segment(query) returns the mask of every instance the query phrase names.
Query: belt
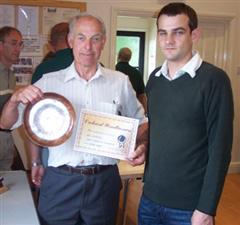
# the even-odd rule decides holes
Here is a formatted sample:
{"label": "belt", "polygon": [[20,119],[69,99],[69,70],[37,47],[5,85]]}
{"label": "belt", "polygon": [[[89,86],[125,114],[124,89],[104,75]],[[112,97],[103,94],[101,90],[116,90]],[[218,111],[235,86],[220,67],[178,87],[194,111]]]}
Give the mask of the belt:
{"label": "belt", "polygon": [[58,167],[56,167],[62,170],[67,171],[71,173],[74,173],[84,175],[93,175],[101,172],[109,168],[113,167],[113,165],[100,165],[84,166],[80,166],[74,167],[67,165],[63,165]]}
{"label": "belt", "polygon": [[4,129],[0,128],[0,131],[8,133],[9,133],[13,130],[8,129]]}

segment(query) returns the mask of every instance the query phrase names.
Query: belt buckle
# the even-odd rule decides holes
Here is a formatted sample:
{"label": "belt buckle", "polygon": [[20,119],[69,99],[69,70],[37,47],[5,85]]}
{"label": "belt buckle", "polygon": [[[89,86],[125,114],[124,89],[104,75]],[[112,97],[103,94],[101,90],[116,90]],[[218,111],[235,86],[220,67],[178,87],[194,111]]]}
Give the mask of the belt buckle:
{"label": "belt buckle", "polygon": [[96,167],[88,167],[87,169],[86,167],[87,174],[92,175],[96,174],[97,172]]}
{"label": "belt buckle", "polygon": [[70,166],[65,167],[68,169],[66,170],[72,174],[73,172],[74,174],[74,168]]}
{"label": "belt buckle", "polygon": [[93,175],[97,173],[96,167],[90,167],[91,169],[91,174]]}
{"label": "belt buckle", "polygon": [[83,168],[77,168],[77,169],[81,175],[94,175],[96,173],[95,168],[96,167],[85,167],[87,168],[81,167]]}

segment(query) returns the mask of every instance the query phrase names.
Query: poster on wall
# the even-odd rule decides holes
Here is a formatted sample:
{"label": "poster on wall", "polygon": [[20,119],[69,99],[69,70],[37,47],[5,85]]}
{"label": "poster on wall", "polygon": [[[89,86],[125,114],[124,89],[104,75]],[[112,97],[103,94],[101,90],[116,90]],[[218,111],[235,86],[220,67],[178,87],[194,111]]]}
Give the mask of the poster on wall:
{"label": "poster on wall", "polygon": [[[5,26],[12,26],[17,28],[21,33],[23,37],[24,47],[21,52],[20,59],[18,64],[13,65],[13,69],[17,79],[17,85],[26,85],[30,83],[32,75],[36,67],[41,62],[43,57],[48,51],[48,37],[50,29],[56,24],[62,22],[67,22],[74,16],[79,14],[81,10],[85,10],[85,6],[79,8],[47,7],[48,4],[44,7],[21,5],[20,0],[19,4],[9,4],[11,5],[0,4],[0,27]],[[70,4],[66,6],[72,6]]]}
{"label": "poster on wall", "polygon": [[27,85],[31,83],[31,79],[33,71],[33,57],[27,57],[21,56],[18,64],[14,64],[13,66],[13,70],[16,77],[16,85]]}
{"label": "poster on wall", "polygon": [[15,25],[15,10],[14,6],[6,5],[0,5],[0,27],[6,26],[10,26],[14,27]]}
{"label": "poster on wall", "polygon": [[49,32],[54,25],[61,22],[67,22],[74,16],[79,14],[80,12],[80,10],[79,9],[67,8],[61,8],[47,7],[43,7],[43,16],[42,27],[42,31],[43,35],[48,35],[49,33]]}
{"label": "poster on wall", "polygon": [[22,55],[27,56],[42,56],[43,54],[43,38],[42,40],[41,36],[37,36],[31,35],[33,36],[23,36],[23,39],[24,47],[21,53]]}
{"label": "poster on wall", "polygon": [[39,34],[39,8],[37,7],[23,6],[19,6],[17,7],[18,15],[18,22],[17,26],[20,31],[21,31],[22,35],[28,36],[37,35]]}

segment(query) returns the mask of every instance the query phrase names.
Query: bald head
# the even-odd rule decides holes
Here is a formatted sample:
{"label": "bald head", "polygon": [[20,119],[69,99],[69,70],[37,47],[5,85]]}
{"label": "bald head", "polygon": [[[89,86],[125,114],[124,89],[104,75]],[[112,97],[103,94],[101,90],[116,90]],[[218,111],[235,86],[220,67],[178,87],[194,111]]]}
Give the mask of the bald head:
{"label": "bald head", "polygon": [[118,57],[118,61],[127,62],[129,62],[131,58],[132,54],[131,50],[128,48],[122,48],[119,50]]}
{"label": "bald head", "polygon": [[87,13],[80,13],[80,14],[72,18],[69,23],[69,27],[70,31],[69,30],[70,35],[74,35],[75,30],[76,26],[77,23],[83,19],[95,20],[99,25],[100,26],[101,34],[104,36],[106,36],[106,29],[105,25],[103,21],[100,17],[97,17]]}

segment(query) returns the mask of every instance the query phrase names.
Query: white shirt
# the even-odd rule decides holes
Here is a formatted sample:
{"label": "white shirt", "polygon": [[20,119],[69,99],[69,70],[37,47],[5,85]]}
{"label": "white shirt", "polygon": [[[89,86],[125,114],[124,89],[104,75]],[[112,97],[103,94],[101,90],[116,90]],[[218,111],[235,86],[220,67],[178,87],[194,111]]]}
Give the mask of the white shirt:
{"label": "white shirt", "polygon": [[[76,125],[78,123],[80,112],[83,108],[114,114],[120,114],[123,116],[139,119],[140,124],[147,121],[144,115],[144,110],[141,104],[137,100],[136,96],[128,77],[120,72],[114,71],[104,68],[99,65],[95,75],[88,81],[81,78],[78,74],[73,63],[65,69],[58,71],[45,74],[35,85],[39,87],[44,92],[54,92],[64,96],[71,102],[75,110],[77,117]],[[115,164],[119,161],[112,158],[85,153],[73,150],[75,135],[76,137],[76,127],[75,125],[71,137],[61,145],[53,147],[49,147],[49,156],[48,165],[56,167],[65,164],[72,166],[100,164],[106,165]],[[15,127],[22,122],[22,116],[19,116],[19,121],[13,126]],[[19,113],[23,113],[23,108],[21,104],[19,106]]]}
{"label": "white shirt", "polygon": [[167,79],[171,81],[172,80],[174,80],[178,78],[184,74],[187,73],[193,78],[194,78],[196,74],[196,70],[201,66],[203,60],[201,58],[198,52],[194,51],[196,52],[193,52],[193,56],[182,68],[177,71],[176,72],[172,77],[170,77],[168,71],[167,60],[165,60],[161,68],[155,75],[155,76],[159,77],[161,74]]}

